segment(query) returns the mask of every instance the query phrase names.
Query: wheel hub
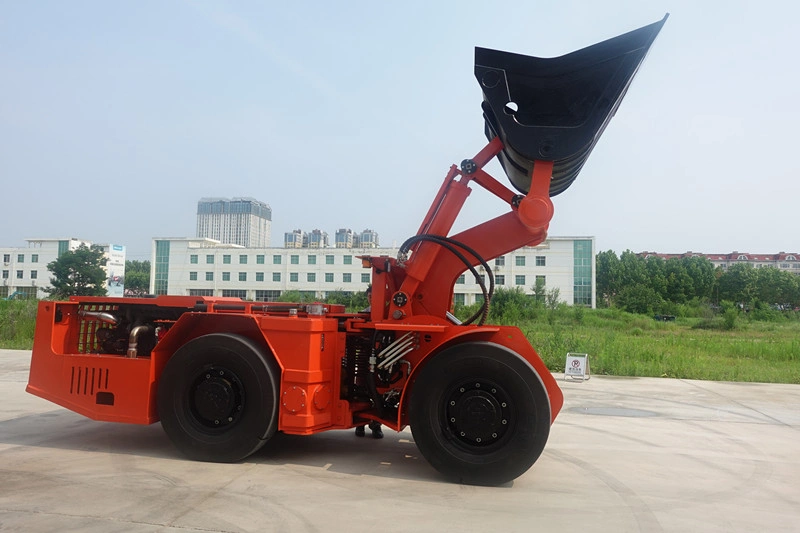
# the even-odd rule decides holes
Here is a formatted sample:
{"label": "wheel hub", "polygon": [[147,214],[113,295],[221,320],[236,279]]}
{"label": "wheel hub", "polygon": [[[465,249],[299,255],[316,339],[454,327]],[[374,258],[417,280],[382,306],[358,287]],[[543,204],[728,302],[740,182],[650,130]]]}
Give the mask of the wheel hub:
{"label": "wheel hub", "polygon": [[510,421],[510,406],[507,400],[507,396],[498,386],[476,380],[456,387],[449,396],[447,400],[446,412],[449,429],[456,438],[462,442],[474,446],[486,446],[495,443],[507,432]]}
{"label": "wheel hub", "polygon": [[242,411],[244,399],[243,389],[237,376],[229,370],[218,368],[209,368],[199,375],[192,390],[191,399],[193,412],[200,423],[208,427],[222,427],[231,424],[237,420]]}

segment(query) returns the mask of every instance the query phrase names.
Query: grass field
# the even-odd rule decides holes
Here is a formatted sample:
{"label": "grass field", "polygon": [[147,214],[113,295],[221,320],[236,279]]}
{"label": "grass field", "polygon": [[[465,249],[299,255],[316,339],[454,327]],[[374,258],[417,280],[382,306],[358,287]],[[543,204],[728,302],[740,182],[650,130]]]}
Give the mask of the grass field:
{"label": "grass field", "polygon": [[788,383],[800,384],[800,322],[793,320],[770,322],[740,319],[730,331],[702,319],[679,319],[674,322],[658,322],[649,317],[618,312],[613,310],[585,311],[577,318],[561,312],[555,320],[527,321],[519,326],[551,370],[563,372],[567,352],[588,353],[592,374],[681,378],[707,380]]}
{"label": "grass field", "polygon": [[0,348],[11,349],[28,349],[32,348],[35,323],[35,319],[38,302],[34,300],[28,300],[12,301],[0,300]]}
{"label": "grass field", "polygon": [[[588,353],[592,374],[663,377],[723,381],[767,382],[800,384],[800,321],[777,315],[771,321],[751,320],[741,316],[727,327],[721,319],[678,318],[676,322],[658,322],[649,317],[625,313],[612,309],[592,310],[562,306],[557,309],[542,311],[537,320],[523,320],[516,323],[553,372],[563,372],[567,352]],[[36,308],[36,301],[0,301],[0,348],[28,349],[32,347]]]}

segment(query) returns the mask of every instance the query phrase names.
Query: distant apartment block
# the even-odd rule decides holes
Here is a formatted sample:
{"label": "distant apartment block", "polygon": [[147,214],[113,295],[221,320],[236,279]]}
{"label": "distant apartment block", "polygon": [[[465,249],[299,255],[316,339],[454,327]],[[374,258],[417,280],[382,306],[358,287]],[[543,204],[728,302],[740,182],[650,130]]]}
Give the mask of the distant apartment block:
{"label": "distant apartment block", "polygon": [[197,214],[197,230],[196,234],[198,238],[210,238],[226,244],[234,244],[250,248],[270,247],[270,239],[272,211],[268,205],[252,198],[244,197],[235,198],[202,198],[198,201]]}
{"label": "distant apartment block", "polygon": [[[334,238],[333,248],[377,248],[380,246],[378,233],[370,229],[366,229],[360,233],[356,233],[349,229],[343,228],[336,231]],[[321,230],[315,229],[307,233],[298,229],[284,234],[284,248],[326,248],[331,247],[328,234]]]}
{"label": "distant apartment block", "polygon": [[667,260],[673,258],[702,257],[708,259],[714,266],[726,270],[735,264],[749,264],[755,268],[772,267],[782,270],[800,274],[800,253],[790,253],[782,252],[770,254],[754,254],[735,251],[725,254],[712,254],[689,252],[674,254],[668,254],[653,252],[642,252],[636,255],[643,257],[657,257]]}

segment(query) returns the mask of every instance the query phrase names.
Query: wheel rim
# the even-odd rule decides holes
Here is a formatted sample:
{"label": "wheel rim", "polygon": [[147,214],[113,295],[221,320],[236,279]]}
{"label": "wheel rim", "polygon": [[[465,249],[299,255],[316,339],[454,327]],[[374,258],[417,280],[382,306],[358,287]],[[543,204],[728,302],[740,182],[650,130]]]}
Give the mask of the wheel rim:
{"label": "wheel rim", "polygon": [[445,418],[448,432],[459,445],[472,451],[487,451],[502,442],[506,436],[510,434],[515,423],[513,406],[507,393],[498,385],[486,380],[475,379],[465,381],[450,389],[445,396]]}
{"label": "wheel rim", "polygon": [[237,422],[241,417],[244,410],[245,396],[244,388],[240,379],[232,370],[223,367],[211,366],[198,373],[189,390],[188,399],[192,415],[199,428],[207,432],[224,431]]}

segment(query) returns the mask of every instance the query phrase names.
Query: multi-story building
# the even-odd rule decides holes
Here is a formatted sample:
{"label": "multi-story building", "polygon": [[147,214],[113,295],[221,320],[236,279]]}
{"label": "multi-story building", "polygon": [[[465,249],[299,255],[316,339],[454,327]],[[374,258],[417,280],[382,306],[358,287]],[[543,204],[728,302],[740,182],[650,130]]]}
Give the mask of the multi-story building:
{"label": "multi-story building", "polygon": [[[333,246],[337,248],[379,248],[379,237],[377,232],[367,229],[360,233],[354,233],[351,229],[341,228],[336,231]],[[284,248],[326,248],[330,246],[328,233],[318,229],[315,229],[308,233],[302,231],[298,229],[284,234]]]}
{"label": "multi-story building", "polygon": [[336,231],[335,236],[335,248],[352,248],[354,245],[354,234],[352,230],[345,228],[341,228]]}
{"label": "multi-story building", "polygon": [[[238,297],[258,301],[271,301],[280,297],[283,292],[296,290],[322,300],[330,291],[357,292],[366,290],[371,280],[371,271],[363,267],[358,257],[363,255],[396,257],[398,249],[394,248],[353,247],[349,248],[246,248],[209,239],[185,238],[154,238],[152,256],[153,271],[150,291],[155,294]],[[519,287],[531,294],[538,280],[548,289],[558,288],[561,301],[595,307],[595,243],[593,237],[551,237],[538,246],[522,248],[490,261],[497,287]],[[480,287],[472,274],[468,272],[457,278],[454,301],[469,306],[482,298]],[[479,275],[486,276],[482,267],[478,267]]]}
{"label": "multi-story building", "polygon": [[303,232],[298,229],[290,232],[286,232],[284,235],[284,248],[302,248],[307,246],[307,235]]}
{"label": "multi-story building", "polygon": [[307,248],[327,248],[329,244],[328,234],[325,232],[318,229],[315,229],[307,235]]}
{"label": "multi-story building", "polygon": [[642,252],[638,255],[645,258],[650,257],[658,257],[666,260],[674,258],[702,257],[707,259],[716,267],[726,270],[735,264],[749,264],[756,268],[771,267],[790,272],[800,274],[800,253],[790,253],[782,252],[770,254],[757,253],[759,254],[742,253],[735,251],[725,254],[709,254],[693,252],[689,251],[684,253],[676,254],[665,254],[653,252]]}
{"label": "multi-story building", "polygon": [[198,201],[197,216],[197,237],[214,239],[224,243],[234,244],[251,248],[270,247],[270,240],[272,211],[268,205],[252,198],[240,197],[231,199],[225,198],[202,198]]}
{"label": "multi-story building", "polygon": [[[51,275],[46,266],[67,251],[74,251],[82,245],[92,246],[92,242],[80,239],[69,238],[67,239],[27,239],[28,247],[0,248],[2,259],[2,279],[0,279],[0,298],[43,298],[48,295],[43,289],[52,287],[50,280]],[[123,296],[125,268],[125,247],[121,245],[110,245],[99,245],[105,252],[107,263],[105,268],[107,273],[106,288],[109,296]]]}
{"label": "multi-story building", "polygon": [[378,233],[373,230],[367,229],[358,234],[354,235],[354,246],[365,248],[379,248],[379,238]]}

